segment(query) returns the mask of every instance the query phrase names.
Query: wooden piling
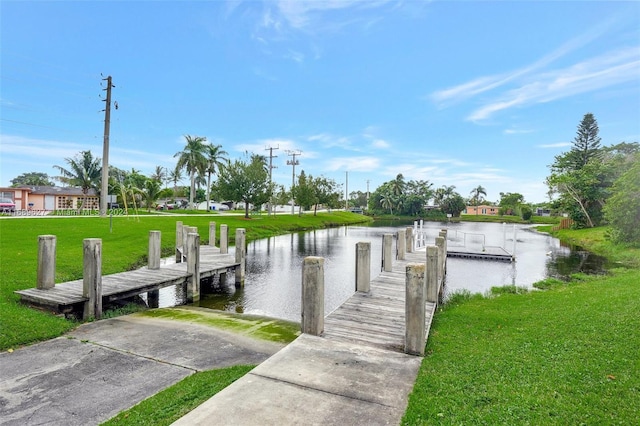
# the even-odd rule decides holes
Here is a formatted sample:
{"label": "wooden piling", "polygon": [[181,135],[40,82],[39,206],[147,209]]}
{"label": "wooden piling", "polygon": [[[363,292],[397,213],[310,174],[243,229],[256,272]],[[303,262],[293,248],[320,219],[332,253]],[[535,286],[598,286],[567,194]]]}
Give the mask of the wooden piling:
{"label": "wooden piling", "polygon": [[445,243],[445,239],[442,237],[436,237],[436,246],[438,249],[438,280],[440,284],[443,281],[444,277],[445,264],[446,258]]}
{"label": "wooden piling", "polygon": [[149,233],[148,261],[148,269],[154,269],[152,270],[160,269],[161,257],[161,231],[151,230]]}
{"label": "wooden piling", "polygon": [[383,234],[383,249],[382,270],[386,272],[391,272],[392,270],[393,257],[392,252],[393,234]]}
{"label": "wooden piling", "polygon": [[209,222],[209,246],[214,247],[216,247],[216,222],[211,221],[213,222]]}
{"label": "wooden piling", "polygon": [[435,246],[426,246],[426,298],[427,302],[438,303],[440,285],[438,281],[438,259],[439,249]]}
{"label": "wooden piling", "polygon": [[406,251],[406,230],[399,230],[397,234],[397,256],[398,260],[403,260],[405,259]]}
{"label": "wooden piling", "polygon": [[39,235],[38,240],[37,277],[37,289],[49,289],[55,287],[56,257],[56,235]]}
{"label": "wooden piling", "polygon": [[324,258],[310,256],[305,258],[303,262],[302,281],[301,327],[301,332],[317,336],[322,334],[324,330]]}
{"label": "wooden piling", "polygon": [[176,254],[175,259],[176,263],[181,263],[182,261],[182,254],[181,250],[183,249],[183,225],[182,221],[177,221],[176,224],[176,241],[175,245],[176,249]]}
{"label": "wooden piling", "polygon": [[361,292],[370,292],[371,248],[371,242],[358,242],[356,245],[356,291]]}
{"label": "wooden piling", "polygon": [[426,342],[425,319],[426,312],[425,305],[425,264],[421,263],[411,263],[406,266],[406,287],[405,310],[405,353],[415,355],[423,356]]}
{"label": "wooden piling", "polygon": [[223,254],[227,254],[228,252],[228,246],[229,242],[228,237],[228,225],[224,224],[220,224],[220,253]]}
{"label": "wooden piling", "polygon": [[89,238],[83,240],[83,297],[88,298],[84,305],[83,318],[85,320],[92,318],[100,319],[102,315],[102,279],[101,268],[102,240],[98,238]]}
{"label": "wooden piling", "polygon": [[407,227],[406,230],[406,247],[407,253],[412,253],[414,249],[414,239],[413,228],[411,227]]}
{"label": "wooden piling", "polygon": [[200,277],[199,270],[200,258],[199,260],[200,236],[196,233],[190,231],[187,235],[186,253],[187,267],[187,272],[192,275],[187,282],[187,302],[191,303],[199,301],[200,297]]}
{"label": "wooden piling", "polygon": [[236,228],[235,247],[235,259],[239,266],[235,270],[235,286],[243,286],[245,280],[246,258],[246,229],[242,228]]}

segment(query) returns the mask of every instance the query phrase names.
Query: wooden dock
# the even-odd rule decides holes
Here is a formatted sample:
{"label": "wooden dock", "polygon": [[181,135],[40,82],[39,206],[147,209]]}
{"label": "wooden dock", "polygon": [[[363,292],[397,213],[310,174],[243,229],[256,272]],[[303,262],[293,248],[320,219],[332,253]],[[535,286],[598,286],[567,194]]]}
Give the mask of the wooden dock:
{"label": "wooden dock", "polygon": [[[379,276],[370,281],[370,292],[357,292],[334,311],[325,317],[323,337],[333,340],[370,346],[403,353],[405,345],[405,300],[406,264],[411,263],[424,263],[426,259],[426,250],[420,250],[416,252],[406,253],[405,260],[394,260],[391,272],[381,272]],[[436,303],[426,302],[425,335],[428,336],[432,319],[436,309]]]}
{"label": "wooden dock", "polygon": [[[165,287],[176,285],[186,285],[192,274],[187,271],[187,263],[174,263],[176,264],[163,265],[158,269],[152,269],[144,268],[102,276],[102,300],[103,304],[125,299],[144,293],[155,291]],[[68,313],[81,310],[88,298],[83,296],[83,279],[61,283],[57,283],[53,288],[47,289],[34,288],[16,291],[20,296],[23,302],[48,309],[58,313]],[[220,254],[220,248],[208,246],[201,246],[199,271],[201,281],[224,273],[233,272],[239,265],[234,255],[226,254]]]}
{"label": "wooden dock", "polygon": [[491,260],[511,262],[515,260],[515,256],[510,253],[501,247],[487,246],[482,249],[474,250],[467,247],[448,246],[447,256],[453,258],[475,259],[482,260]]}

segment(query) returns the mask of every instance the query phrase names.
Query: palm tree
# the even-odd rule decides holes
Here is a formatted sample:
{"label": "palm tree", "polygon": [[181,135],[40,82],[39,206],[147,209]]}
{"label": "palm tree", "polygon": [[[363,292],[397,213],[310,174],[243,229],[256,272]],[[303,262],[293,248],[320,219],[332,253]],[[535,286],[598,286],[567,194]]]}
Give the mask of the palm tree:
{"label": "palm tree", "polygon": [[73,158],[64,158],[69,167],[68,169],[57,165],[52,166],[57,169],[62,175],[54,178],[68,186],[80,187],[84,196],[83,203],[77,207],[79,212],[86,203],[89,190],[94,188],[97,192],[101,177],[101,158],[93,158],[91,151],[82,151]]}
{"label": "palm tree", "polygon": [[398,174],[395,179],[391,182],[391,187],[392,193],[395,197],[399,197],[403,195],[405,191],[406,185],[404,178],[402,174]]}
{"label": "palm tree", "polygon": [[139,192],[142,196],[144,198],[148,213],[150,211],[152,206],[161,195],[163,191],[161,187],[161,183],[156,179],[150,178],[145,181],[144,187],[139,189]]}
{"label": "palm tree", "polygon": [[455,193],[455,185],[447,186],[443,185],[443,186],[437,189],[434,194],[434,204],[440,206],[451,198],[452,198]]}
{"label": "palm tree", "polygon": [[175,169],[169,173],[169,180],[174,183],[174,188],[173,195],[175,199],[177,192],[177,183],[182,180],[183,176],[182,175],[181,169]]}
{"label": "palm tree", "polygon": [[470,194],[472,196],[471,199],[475,204],[476,208],[476,215],[478,215],[478,208],[477,208],[484,199],[483,199],[482,195],[487,196],[486,189],[480,185],[479,186],[473,189]]}
{"label": "palm tree", "polygon": [[224,150],[222,150],[222,145],[216,145],[210,144],[206,145],[205,154],[207,158],[207,164],[205,171],[207,174],[207,187],[206,195],[207,205],[207,209],[209,209],[210,200],[211,184],[211,175],[217,173],[220,169],[220,167],[228,162],[228,160],[225,156],[229,154]]}
{"label": "palm tree", "polygon": [[390,210],[390,214],[393,215],[393,203],[394,205],[393,195],[389,193],[384,193],[386,194],[383,194],[380,201],[383,208],[389,208]]}
{"label": "palm tree", "polygon": [[155,166],[155,170],[153,174],[152,174],[150,178],[157,181],[161,183],[161,184],[165,182],[167,178],[167,171],[165,167],[161,166]]}
{"label": "palm tree", "polygon": [[194,210],[195,180],[196,174],[202,175],[206,167],[207,161],[204,153],[206,138],[197,136],[193,137],[189,135],[185,135],[186,145],[184,149],[173,156],[179,158],[176,166],[176,170],[186,169],[190,176],[190,193],[189,198],[190,208]]}

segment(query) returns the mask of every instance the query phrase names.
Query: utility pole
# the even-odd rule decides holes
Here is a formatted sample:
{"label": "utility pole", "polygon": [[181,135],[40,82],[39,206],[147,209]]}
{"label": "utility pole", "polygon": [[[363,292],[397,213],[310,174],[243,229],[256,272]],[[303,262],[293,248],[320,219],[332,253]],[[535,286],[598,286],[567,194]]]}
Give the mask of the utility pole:
{"label": "utility pole", "polygon": [[345,211],[348,211],[348,171],[346,171],[345,174],[346,174],[345,187]]}
{"label": "utility pole", "polygon": [[369,186],[370,181],[369,179],[366,181],[367,185],[366,202],[366,209],[368,209],[369,195],[370,197]]}
{"label": "utility pole", "polygon": [[109,144],[110,122],[111,92],[112,87],[116,87],[112,83],[112,77],[110,75],[105,79],[107,82],[106,92],[107,92],[105,101],[106,103],[105,112],[104,133],[103,146],[101,187],[100,216],[106,217],[107,212],[108,187],[109,167],[109,163],[108,159],[109,155]]}
{"label": "utility pole", "polygon": [[302,153],[301,151],[297,151],[287,150],[287,155],[292,156],[292,160],[287,160],[287,165],[293,165],[292,174],[292,183],[291,187],[292,199],[292,204],[291,209],[292,215],[295,214],[295,201],[294,197],[295,177],[295,166],[299,164],[299,160],[296,160],[296,156],[300,156]]}
{"label": "utility pole", "polygon": [[[279,145],[278,147],[273,147],[265,148],[265,150],[269,150],[270,154],[269,155],[269,187],[271,191],[273,190],[272,185],[272,169],[277,167],[272,164],[272,159],[278,157],[273,155],[273,151],[275,148],[275,150],[279,149]],[[272,204],[273,194],[272,192],[269,199],[268,208],[268,215],[269,217],[272,213]]]}

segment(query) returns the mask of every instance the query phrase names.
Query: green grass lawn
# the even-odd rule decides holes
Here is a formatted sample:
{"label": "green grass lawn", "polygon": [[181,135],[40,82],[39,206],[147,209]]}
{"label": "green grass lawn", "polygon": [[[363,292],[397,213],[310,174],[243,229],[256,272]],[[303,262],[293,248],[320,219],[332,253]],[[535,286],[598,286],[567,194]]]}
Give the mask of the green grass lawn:
{"label": "green grass lawn", "polygon": [[93,216],[64,218],[13,218],[0,220],[0,351],[58,336],[76,326],[75,322],[21,305],[14,291],[36,286],[38,235],[52,234],[57,236],[56,283],[82,278],[82,241],[86,238],[101,238],[103,242],[102,259],[103,275],[136,268],[145,264],[148,248],[148,234],[150,230],[161,230],[163,253],[167,257],[174,251],[176,221],[180,220],[185,224],[198,227],[202,243],[208,242],[209,221],[215,221],[219,229],[220,224],[228,224],[230,240],[233,245],[236,228],[245,228],[248,241],[291,232],[370,221],[366,216],[345,212],[296,215],[263,216],[247,220],[240,216],[213,215],[172,216],[168,215],[132,217],[118,216],[103,218]]}
{"label": "green grass lawn", "polygon": [[640,274],[637,264],[640,253],[638,248],[611,244],[606,239],[606,229],[561,231],[562,237],[633,268],[619,269],[611,276],[583,278],[567,283],[556,283],[548,290],[517,294],[499,292],[493,297],[474,296],[457,298],[436,313],[427,345],[427,351],[403,420],[405,425],[436,424],[538,425],[555,424],[638,424],[640,409]]}
{"label": "green grass lawn", "polygon": [[[122,412],[102,424],[107,426],[116,425],[141,425],[158,426],[171,424],[224,388],[250,371],[255,366],[249,365],[240,365],[227,368],[195,373],[176,384],[143,401],[130,409]],[[242,404],[242,400],[237,403]]]}

